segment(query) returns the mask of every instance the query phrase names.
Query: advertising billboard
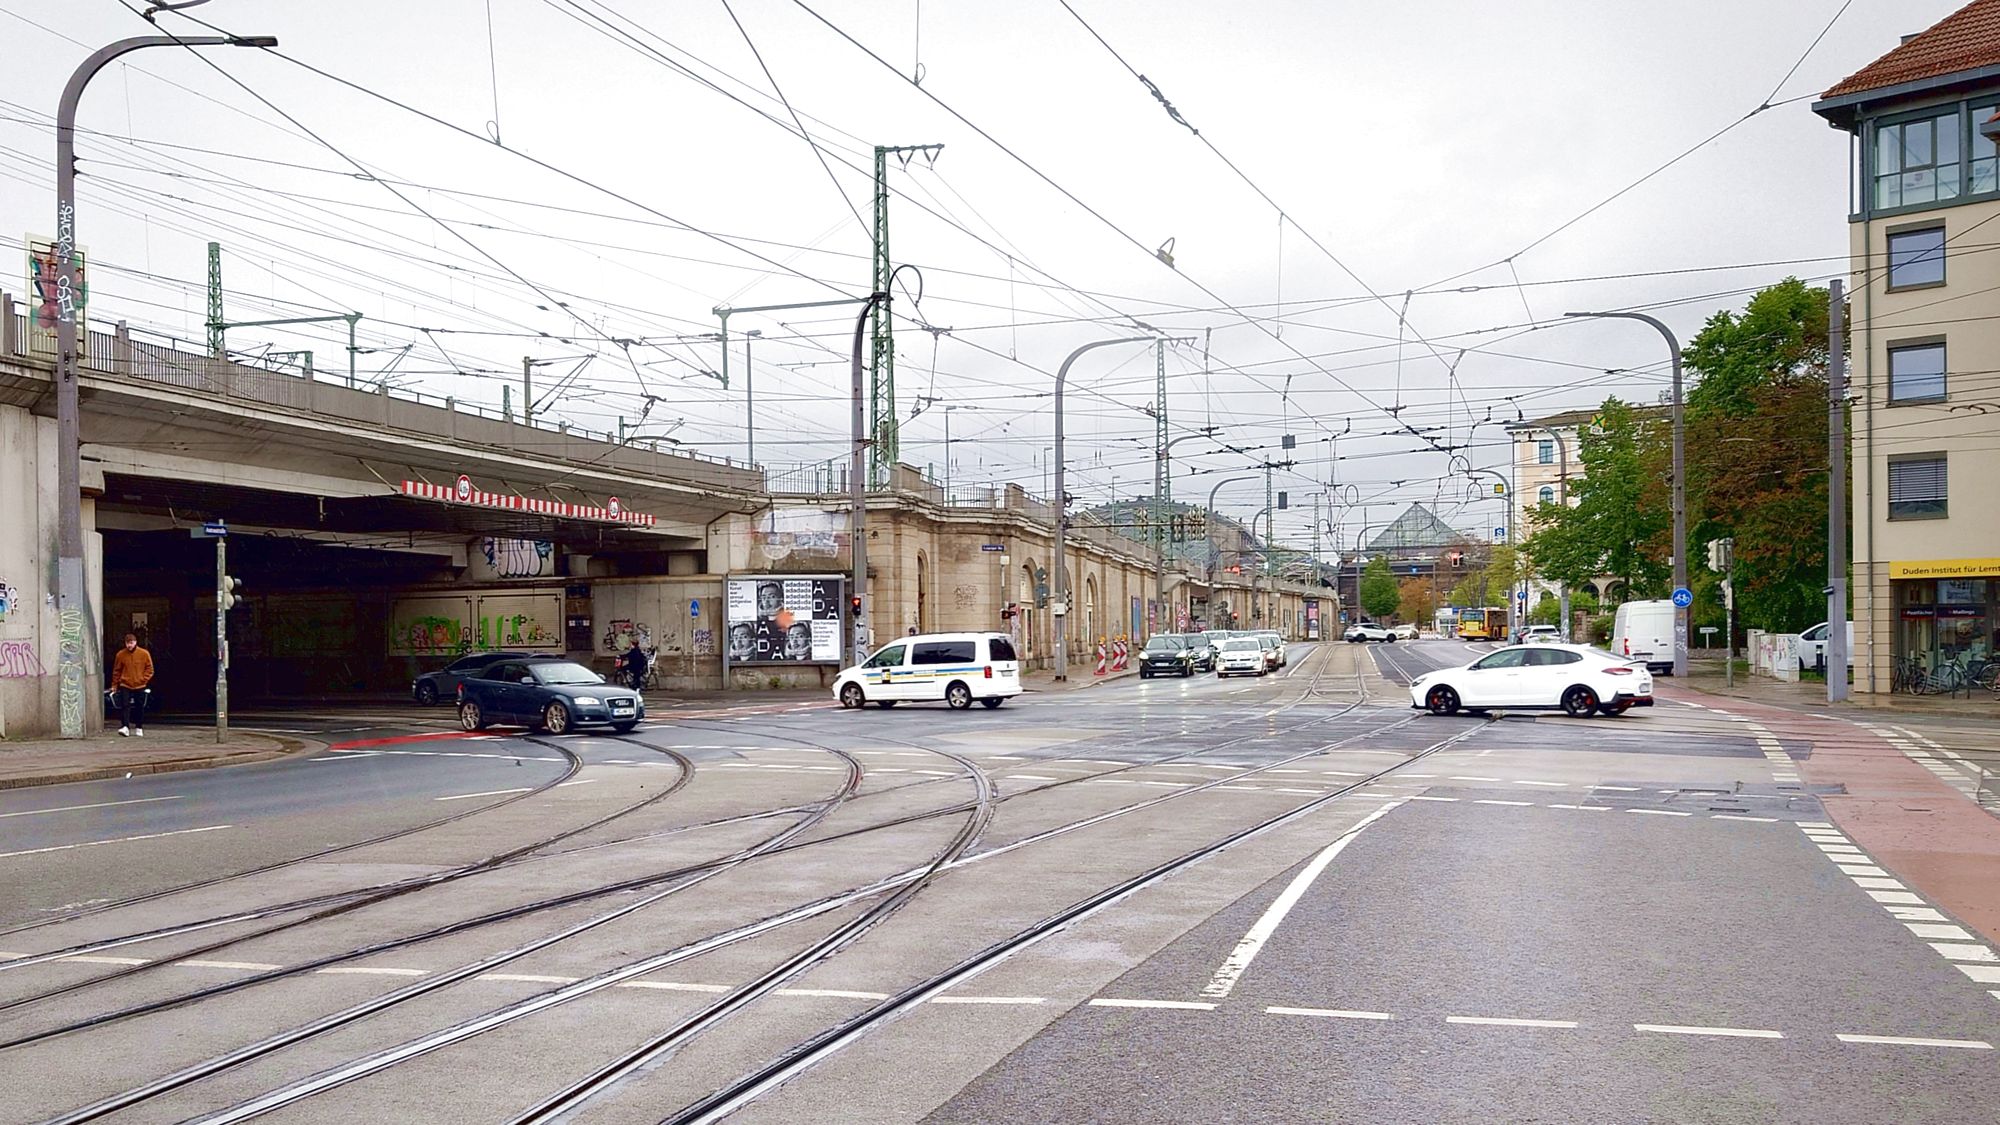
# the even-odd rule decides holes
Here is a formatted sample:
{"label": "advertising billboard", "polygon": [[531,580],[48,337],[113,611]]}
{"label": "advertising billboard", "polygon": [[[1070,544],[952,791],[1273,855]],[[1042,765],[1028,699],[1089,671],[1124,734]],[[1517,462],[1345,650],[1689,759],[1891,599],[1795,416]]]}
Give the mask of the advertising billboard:
{"label": "advertising billboard", "polygon": [[724,665],[797,664],[842,664],[842,613],[845,602],[845,579],[838,575],[767,575],[759,576],[731,576],[725,580]]}

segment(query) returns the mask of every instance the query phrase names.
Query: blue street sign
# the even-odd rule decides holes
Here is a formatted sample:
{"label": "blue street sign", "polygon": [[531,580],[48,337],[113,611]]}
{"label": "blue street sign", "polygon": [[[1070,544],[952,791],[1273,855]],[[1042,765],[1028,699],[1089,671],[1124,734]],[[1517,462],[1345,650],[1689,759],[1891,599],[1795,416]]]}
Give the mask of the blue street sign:
{"label": "blue street sign", "polygon": [[991,543],[981,545],[982,552],[991,553],[999,553],[1005,550],[1005,544]]}
{"label": "blue street sign", "polygon": [[1684,608],[1691,606],[1694,597],[1687,587],[1679,587],[1673,591],[1671,599],[1674,606]]}
{"label": "blue street sign", "polygon": [[691,599],[690,604],[690,618],[699,618],[699,599]]}
{"label": "blue street sign", "polygon": [[1517,600],[1525,601],[1527,597],[1527,593],[1524,591],[1517,591],[1516,596]]}
{"label": "blue street sign", "polygon": [[224,520],[212,520],[204,522],[203,529],[204,535],[208,537],[226,537],[228,533]]}
{"label": "blue street sign", "polygon": [[1506,528],[1503,526],[1493,528],[1492,533],[1494,541],[1499,542],[1504,541],[1506,537]]}

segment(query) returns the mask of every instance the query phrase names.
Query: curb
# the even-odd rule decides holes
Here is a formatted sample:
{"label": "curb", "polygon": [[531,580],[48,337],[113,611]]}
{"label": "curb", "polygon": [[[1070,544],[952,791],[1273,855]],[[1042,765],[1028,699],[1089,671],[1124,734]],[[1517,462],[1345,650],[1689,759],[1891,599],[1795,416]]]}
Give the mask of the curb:
{"label": "curb", "polygon": [[1101,677],[1091,676],[1085,681],[1080,683],[1074,681],[1068,686],[1055,686],[1045,687],[1030,687],[1023,684],[1023,694],[1058,694],[1084,690],[1120,680],[1137,677],[1137,668]]}
{"label": "curb", "polygon": [[325,749],[325,745],[316,741],[255,735],[249,736],[276,743],[274,747],[257,750],[245,750],[222,755],[195,756],[117,766],[110,766],[31,776],[0,778],[0,790],[11,790],[144,775],[253,764],[319,752]]}

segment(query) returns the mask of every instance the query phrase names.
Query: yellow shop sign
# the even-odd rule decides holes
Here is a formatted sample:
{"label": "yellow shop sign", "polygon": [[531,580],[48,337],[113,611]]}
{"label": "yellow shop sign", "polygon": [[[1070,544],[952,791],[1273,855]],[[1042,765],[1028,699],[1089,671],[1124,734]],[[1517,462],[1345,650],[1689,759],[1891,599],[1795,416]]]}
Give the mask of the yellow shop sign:
{"label": "yellow shop sign", "polygon": [[1940,579],[1986,577],[2000,577],[2000,558],[1936,560],[1902,562],[1893,560],[1890,564],[1890,578],[1895,579]]}

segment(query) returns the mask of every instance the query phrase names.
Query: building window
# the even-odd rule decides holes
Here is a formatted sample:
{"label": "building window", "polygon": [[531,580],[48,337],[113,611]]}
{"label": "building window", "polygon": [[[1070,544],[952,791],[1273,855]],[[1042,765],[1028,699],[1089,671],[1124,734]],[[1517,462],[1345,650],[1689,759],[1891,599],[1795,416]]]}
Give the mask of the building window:
{"label": "building window", "polygon": [[1953,200],[1960,194],[1960,115],[1955,110],[1895,124],[1877,126],[1875,133],[1874,204],[1877,210],[1924,205]]}
{"label": "building window", "polygon": [[1946,393],[1945,344],[1939,341],[1889,347],[1888,353],[1889,385],[1889,401],[1893,404],[1932,402],[1944,401]]}
{"label": "building window", "polygon": [[1537,455],[1538,463],[1545,465],[1553,463],[1555,455],[1555,444],[1553,440],[1540,440],[1537,447]]}
{"label": "building window", "polygon": [[1945,278],[1945,232],[1942,226],[1888,234],[1888,288],[1892,290],[1944,284]]}
{"label": "building window", "polygon": [[1555,503],[1556,497],[1556,493],[1554,488],[1549,486],[1544,486],[1539,490],[1538,497],[1540,503],[1546,505]]}
{"label": "building window", "polygon": [[1919,456],[1892,459],[1888,465],[1888,519],[1944,519],[1947,515],[1947,460],[1943,454],[1927,454]]}
{"label": "building window", "polygon": [[2000,147],[1992,140],[1980,134],[1978,125],[1994,116],[2000,105],[1973,106],[1968,116],[1971,127],[1969,173],[1970,178],[1969,191],[1974,195],[1991,193],[2000,188]]}

